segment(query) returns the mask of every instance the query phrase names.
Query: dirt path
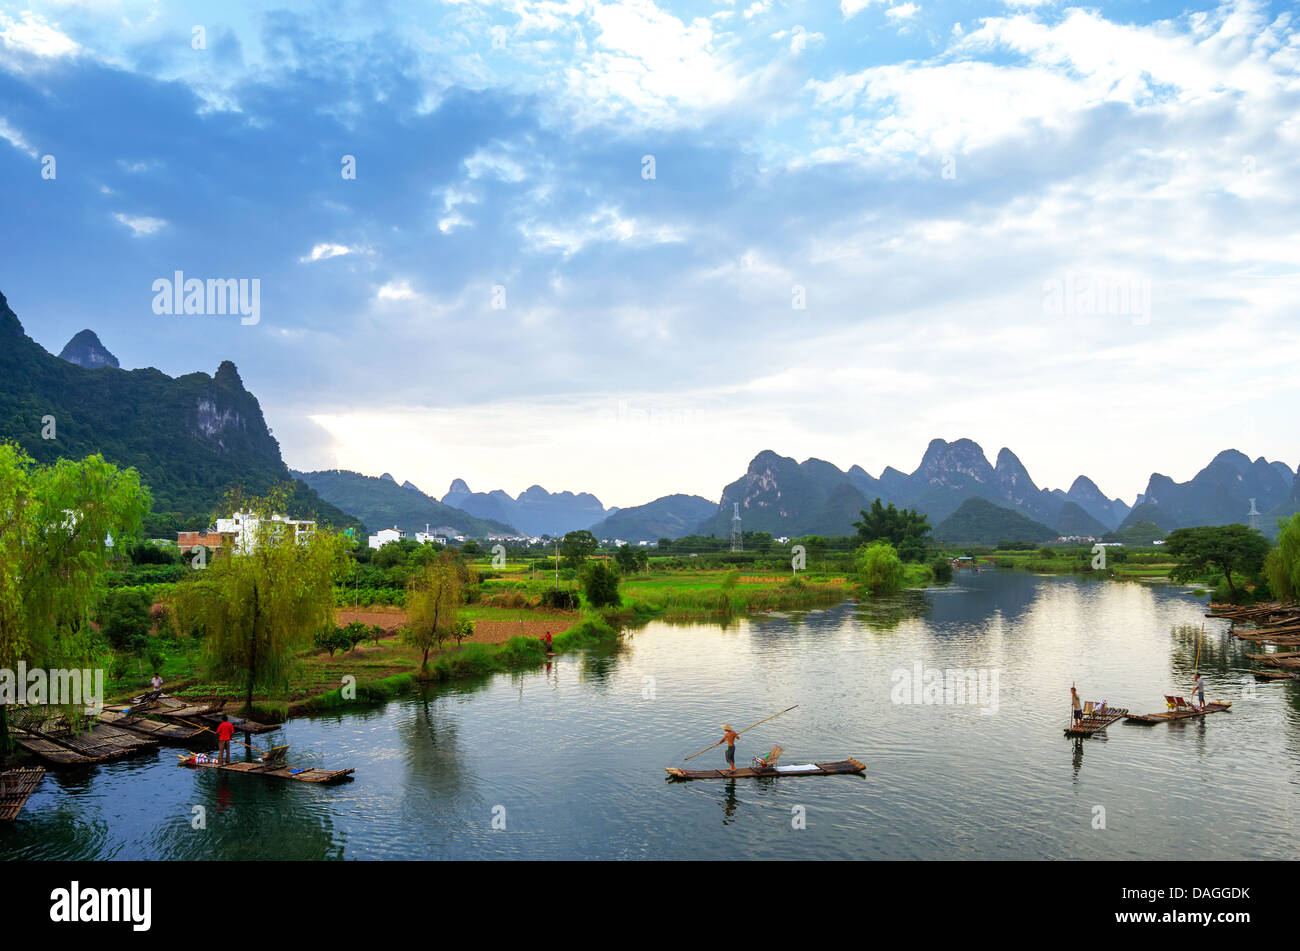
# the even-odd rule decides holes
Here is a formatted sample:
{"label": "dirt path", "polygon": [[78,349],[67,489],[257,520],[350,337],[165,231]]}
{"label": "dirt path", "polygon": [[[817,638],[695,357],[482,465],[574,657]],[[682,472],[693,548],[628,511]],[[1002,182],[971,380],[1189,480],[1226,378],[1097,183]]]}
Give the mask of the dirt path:
{"label": "dirt path", "polygon": [[[581,612],[557,613],[553,619],[516,621],[478,619],[475,623],[475,635],[468,643],[501,644],[516,636],[535,637],[540,638],[549,632],[554,638],[581,619]],[[360,621],[367,626],[378,625],[384,629],[386,635],[391,635],[406,622],[406,614],[402,609],[393,607],[344,608],[336,608],[336,623],[344,626],[354,621]]]}

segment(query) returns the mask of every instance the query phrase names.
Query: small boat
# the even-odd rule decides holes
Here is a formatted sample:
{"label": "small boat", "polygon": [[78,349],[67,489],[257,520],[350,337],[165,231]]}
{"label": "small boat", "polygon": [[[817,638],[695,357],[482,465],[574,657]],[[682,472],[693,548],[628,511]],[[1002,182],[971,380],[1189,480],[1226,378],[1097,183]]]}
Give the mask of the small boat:
{"label": "small boat", "polygon": [[219,770],[260,775],[278,779],[299,781],[317,784],[328,784],[341,781],[354,773],[354,769],[326,770],[311,768],[293,768],[281,762],[234,762],[221,765],[214,756],[206,756],[202,754],[192,754],[187,756],[178,756],[179,765],[197,769],[211,768]]}
{"label": "small boat", "polygon": [[674,767],[665,767],[669,780],[724,779],[755,777],[799,776],[845,774],[862,774],[865,770],[865,765],[857,760],[850,758],[842,761],[823,763],[813,763],[797,765],[781,765],[764,768],[744,767],[733,771],[723,770],[691,770]]}
{"label": "small boat", "polygon": [[1227,711],[1232,706],[1232,702],[1208,702],[1200,709],[1188,705],[1177,705],[1166,711],[1144,715],[1131,714],[1125,717],[1125,722],[1146,725],[1177,720],[1203,717],[1209,714]]}

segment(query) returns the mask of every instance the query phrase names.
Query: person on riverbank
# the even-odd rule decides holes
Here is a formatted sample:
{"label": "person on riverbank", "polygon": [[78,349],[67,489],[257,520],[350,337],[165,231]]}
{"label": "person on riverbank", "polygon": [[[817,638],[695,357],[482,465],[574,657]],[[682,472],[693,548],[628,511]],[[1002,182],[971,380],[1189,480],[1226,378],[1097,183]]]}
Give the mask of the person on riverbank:
{"label": "person on riverbank", "polygon": [[1204,681],[1202,676],[1198,671],[1196,674],[1192,692],[1196,702],[1197,709],[1204,709],[1205,705],[1204,688]]}
{"label": "person on riverbank", "polygon": [[1071,689],[1073,720],[1076,724],[1080,723],[1083,719],[1082,706],[1080,698],[1074,685],[1072,685]]}
{"label": "person on riverbank", "polygon": [[727,745],[726,755],[729,771],[735,771],[735,742],[739,734],[733,730],[729,724],[723,724],[724,735],[723,740]]}
{"label": "person on riverbank", "polygon": [[222,714],[221,721],[216,730],[218,741],[218,763],[223,764],[230,764],[230,745],[234,732],[234,728],[224,713]]}
{"label": "person on riverbank", "polygon": [[547,655],[554,653],[553,649],[552,636],[551,632],[547,631],[545,634],[544,639]]}
{"label": "person on riverbank", "polygon": [[155,692],[160,692],[163,685],[163,680],[156,670],[151,680],[151,689]]}

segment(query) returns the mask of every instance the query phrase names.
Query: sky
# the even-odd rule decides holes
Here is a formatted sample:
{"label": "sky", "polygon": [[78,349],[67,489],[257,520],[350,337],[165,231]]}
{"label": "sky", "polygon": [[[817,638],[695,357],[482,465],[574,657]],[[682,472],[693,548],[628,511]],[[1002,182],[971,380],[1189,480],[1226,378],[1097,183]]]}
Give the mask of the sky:
{"label": "sky", "polygon": [[[54,353],[86,326],[129,368],[152,366],[176,376],[234,360],[293,468],[388,472],[440,497],[454,477],[477,489],[589,491],[623,508],[679,491],[717,499],[759,451],[911,472],[931,438],[974,438],[990,457],[1010,446],[1040,486],[1066,488],[1080,472],[1130,503],[1154,470],[1184,481],[1226,447],[1296,465],[1300,374],[1300,25],[1291,3],[906,2],[483,0],[479,2],[302,2],[277,7],[136,0],[0,1],[0,288],[32,337]],[[155,280],[185,278],[258,281],[258,318],[155,314]]]}

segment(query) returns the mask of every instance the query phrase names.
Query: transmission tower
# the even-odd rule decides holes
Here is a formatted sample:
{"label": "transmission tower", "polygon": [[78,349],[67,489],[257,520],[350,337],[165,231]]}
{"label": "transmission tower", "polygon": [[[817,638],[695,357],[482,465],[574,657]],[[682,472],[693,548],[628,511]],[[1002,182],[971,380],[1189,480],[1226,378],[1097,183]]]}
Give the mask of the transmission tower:
{"label": "transmission tower", "polygon": [[732,535],[731,538],[731,551],[738,552],[743,550],[743,540],[741,524],[741,517],[739,511],[739,503],[733,503]]}
{"label": "transmission tower", "polygon": [[1261,530],[1262,524],[1262,514],[1257,511],[1255,498],[1250,498],[1250,510],[1247,514],[1248,516],[1250,529],[1257,532]]}

